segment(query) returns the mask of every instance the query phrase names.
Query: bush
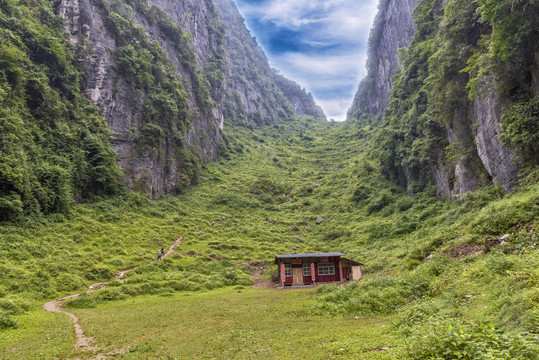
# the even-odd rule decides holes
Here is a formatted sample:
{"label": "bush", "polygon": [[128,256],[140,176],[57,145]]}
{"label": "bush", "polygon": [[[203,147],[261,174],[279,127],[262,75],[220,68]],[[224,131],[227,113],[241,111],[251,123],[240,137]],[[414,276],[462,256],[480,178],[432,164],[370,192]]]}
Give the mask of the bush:
{"label": "bush", "polygon": [[407,336],[411,335],[413,329],[417,326],[426,322],[428,319],[433,317],[441,311],[441,306],[438,305],[431,301],[427,301],[425,302],[420,302],[407,307],[400,312],[398,320],[393,325],[403,337],[404,336],[409,337]]}
{"label": "bush", "polygon": [[20,315],[24,313],[29,310],[30,306],[27,302],[21,299],[15,298],[7,298],[5,299],[0,299],[0,311],[8,315]]}
{"label": "bush", "polygon": [[373,213],[381,210],[385,207],[391,203],[392,199],[393,196],[389,190],[385,189],[380,192],[380,193],[378,197],[374,199],[372,199],[367,207],[367,214],[369,215]]}
{"label": "bush", "polygon": [[3,312],[0,312],[0,330],[4,330],[12,328],[17,328],[18,326],[18,322],[10,317],[9,315]]}
{"label": "bush", "polygon": [[403,197],[398,200],[395,205],[398,210],[402,212],[403,211],[405,211],[412,207],[414,205],[415,201],[413,197],[405,196],[407,197]]}
{"label": "bush", "polygon": [[503,334],[486,325],[467,320],[449,319],[441,320],[430,318],[429,323],[417,329],[411,338],[411,342],[407,355],[413,359],[524,359],[531,359],[539,357],[539,337],[535,335],[526,335],[522,334],[512,335]]}
{"label": "bush", "polygon": [[69,308],[95,308],[101,301],[102,300],[94,296],[89,295],[89,294],[84,293],[79,296],[73,299],[66,301],[64,305]]}

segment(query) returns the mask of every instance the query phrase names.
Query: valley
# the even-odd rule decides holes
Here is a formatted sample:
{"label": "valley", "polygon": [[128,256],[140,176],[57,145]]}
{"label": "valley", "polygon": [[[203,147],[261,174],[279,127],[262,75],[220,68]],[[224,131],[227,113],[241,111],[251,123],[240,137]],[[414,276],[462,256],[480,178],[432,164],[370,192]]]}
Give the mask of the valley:
{"label": "valley", "polygon": [[[17,322],[16,328],[0,332],[0,345],[7,358],[92,358],[96,356],[131,358],[248,358],[252,357],[281,358],[304,351],[313,358],[343,357],[386,358],[411,351],[403,344],[425,325],[462,317],[471,321],[493,323],[511,333],[534,328],[537,261],[537,184],[525,186],[514,194],[502,196],[499,189],[485,189],[469,197],[465,203],[454,200],[440,200],[426,193],[412,197],[385,180],[370,156],[369,129],[347,124],[325,124],[299,119],[295,122],[266,127],[255,133],[236,127],[229,136],[229,151],[221,161],[205,167],[199,184],[178,195],[152,202],[134,193],[75,207],[69,216],[51,216],[24,226],[2,227],[4,273],[2,308],[13,309],[10,319]],[[326,286],[302,290],[254,290],[244,262],[257,261],[265,262],[264,276],[271,280],[278,270],[273,263],[275,254],[340,251],[365,265],[362,280],[345,286]],[[108,287],[65,302],[64,308],[78,317],[86,336],[94,338],[99,347],[90,352],[75,346],[75,335],[69,319],[63,314],[44,313],[41,307],[46,300],[84,291],[92,282],[109,281]],[[154,255],[161,246],[169,248],[180,234],[183,242],[159,263]],[[113,279],[115,273],[136,266],[122,278]],[[33,327],[34,319],[41,321],[39,328]],[[29,346],[38,339],[39,349]],[[317,216],[325,220],[316,225]],[[507,233],[504,241],[496,240]]]}
{"label": "valley", "polygon": [[[311,93],[273,68],[232,0],[1,0],[0,5],[0,359],[288,359],[538,359],[539,353],[539,6],[537,1],[481,0],[380,0],[368,42],[366,72],[344,122],[329,121]],[[301,288],[280,288],[276,254],[341,253],[363,268],[361,280]],[[343,76],[313,53],[291,56],[328,73]],[[295,263],[292,282],[316,270]],[[327,13],[327,3],[307,2]],[[295,38],[277,31],[279,42]],[[354,14],[340,15],[356,24]],[[332,275],[328,265],[318,275]],[[298,26],[313,23],[302,18]]]}

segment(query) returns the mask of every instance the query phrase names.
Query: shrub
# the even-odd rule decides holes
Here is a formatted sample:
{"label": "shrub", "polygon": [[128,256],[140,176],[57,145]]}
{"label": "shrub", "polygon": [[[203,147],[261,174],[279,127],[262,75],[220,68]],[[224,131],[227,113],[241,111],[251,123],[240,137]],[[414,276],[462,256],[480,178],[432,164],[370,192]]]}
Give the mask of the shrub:
{"label": "shrub", "polygon": [[84,293],[79,296],[73,299],[66,301],[64,305],[69,308],[95,308],[101,301],[102,300],[98,298],[85,293]]}
{"label": "shrub", "polygon": [[21,299],[15,298],[6,298],[4,299],[0,299],[0,311],[7,315],[20,315],[24,313],[29,310],[30,306],[27,302]]}
{"label": "shrub", "polygon": [[0,330],[4,330],[12,328],[17,328],[18,326],[18,322],[10,317],[9,315],[3,312],[0,312]]}
{"label": "shrub", "polygon": [[101,291],[100,290],[98,297],[105,301],[107,301],[122,300],[126,298],[126,294],[125,294],[118,288],[107,288]]}
{"label": "shrub", "polygon": [[538,336],[521,334],[509,335],[498,332],[493,328],[484,324],[476,323],[472,321],[455,319],[445,319],[441,320],[430,318],[429,323],[417,329],[411,338],[411,342],[407,355],[414,359],[530,359],[537,358],[539,354]]}
{"label": "shrub", "polygon": [[415,202],[414,198],[409,196],[405,196],[407,197],[403,197],[398,200],[395,205],[398,210],[402,212],[407,210],[413,206]]}
{"label": "shrub", "polygon": [[435,303],[431,301],[424,301],[408,306],[399,313],[399,317],[397,321],[393,325],[403,336],[407,336],[411,335],[413,329],[417,326],[423,324],[430,318],[431,318],[440,312],[441,307]]}

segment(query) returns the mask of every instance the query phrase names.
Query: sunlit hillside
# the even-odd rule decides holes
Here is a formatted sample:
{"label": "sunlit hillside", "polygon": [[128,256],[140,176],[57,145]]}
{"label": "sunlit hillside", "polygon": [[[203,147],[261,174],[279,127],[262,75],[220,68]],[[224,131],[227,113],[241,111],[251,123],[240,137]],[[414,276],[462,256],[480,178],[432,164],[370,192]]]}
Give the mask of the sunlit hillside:
{"label": "sunlit hillside", "polygon": [[[457,199],[438,199],[433,188],[413,197],[381,176],[372,137],[374,130],[351,124],[317,123],[307,119],[256,129],[232,127],[226,132],[227,148],[219,162],[205,166],[198,184],[178,195],[151,202],[136,192],[75,206],[69,214],[35,218],[22,223],[2,225],[0,239],[2,259],[0,354],[5,358],[91,357],[98,353],[129,358],[212,358],[289,357],[298,350],[288,344],[292,336],[304,337],[304,350],[311,339],[319,344],[306,357],[323,359],[338,356],[382,359],[397,355],[422,359],[449,349],[499,358],[532,359],[537,353],[539,262],[536,230],[538,225],[539,187],[532,182],[509,195],[491,185]],[[280,290],[269,284],[266,290],[250,290],[254,278],[261,275],[269,280],[278,272],[273,262],[275,254],[339,251],[364,264],[364,276],[359,282],[307,290]],[[91,283],[109,282],[107,287],[66,302],[64,308],[78,315],[86,335],[95,338],[96,348],[74,348],[76,338],[67,315],[44,312],[41,308],[46,301],[85,291]],[[161,263],[155,255],[162,246],[168,249],[181,236],[181,242]],[[334,328],[338,337],[322,331],[314,333],[302,323]],[[224,301],[231,307],[205,310],[197,316],[195,304],[210,309]],[[266,315],[251,314],[251,320],[237,321],[257,308]],[[123,278],[114,278],[119,271],[136,267]],[[192,313],[177,312],[184,307]]]}

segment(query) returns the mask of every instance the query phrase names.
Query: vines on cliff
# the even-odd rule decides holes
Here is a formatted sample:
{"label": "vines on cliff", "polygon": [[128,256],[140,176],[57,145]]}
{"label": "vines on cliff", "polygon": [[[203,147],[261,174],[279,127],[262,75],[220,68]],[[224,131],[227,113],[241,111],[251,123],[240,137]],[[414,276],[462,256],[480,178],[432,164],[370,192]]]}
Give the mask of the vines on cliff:
{"label": "vines on cliff", "polygon": [[95,196],[117,193],[121,188],[121,172],[116,165],[115,154],[111,146],[107,124],[98,111],[81,93],[79,81],[81,75],[75,64],[72,54],[73,49],[64,32],[62,19],[54,14],[50,1],[25,1],[7,0],[0,2],[0,220],[16,220],[25,215],[34,215],[54,213],[68,213],[74,199],[83,200]]}
{"label": "vines on cliff", "polygon": [[470,99],[494,93],[510,101],[503,112],[501,128],[504,132],[500,138],[506,146],[519,147],[525,154],[525,160],[537,164],[537,149],[529,145],[530,139],[536,139],[538,131],[536,126],[525,118],[537,120],[532,99],[534,95],[534,61],[537,51],[537,45],[539,13],[538,1],[508,1],[421,0],[414,11],[415,33],[411,45],[401,53],[402,72],[395,77],[390,101],[381,130],[378,136],[379,152],[383,172],[386,176],[414,192],[419,191],[432,181],[432,168],[441,168],[447,174],[450,188],[454,188],[456,160],[474,163],[473,170],[477,179],[485,179],[489,176],[478,157],[474,137],[474,131],[470,109]]}

